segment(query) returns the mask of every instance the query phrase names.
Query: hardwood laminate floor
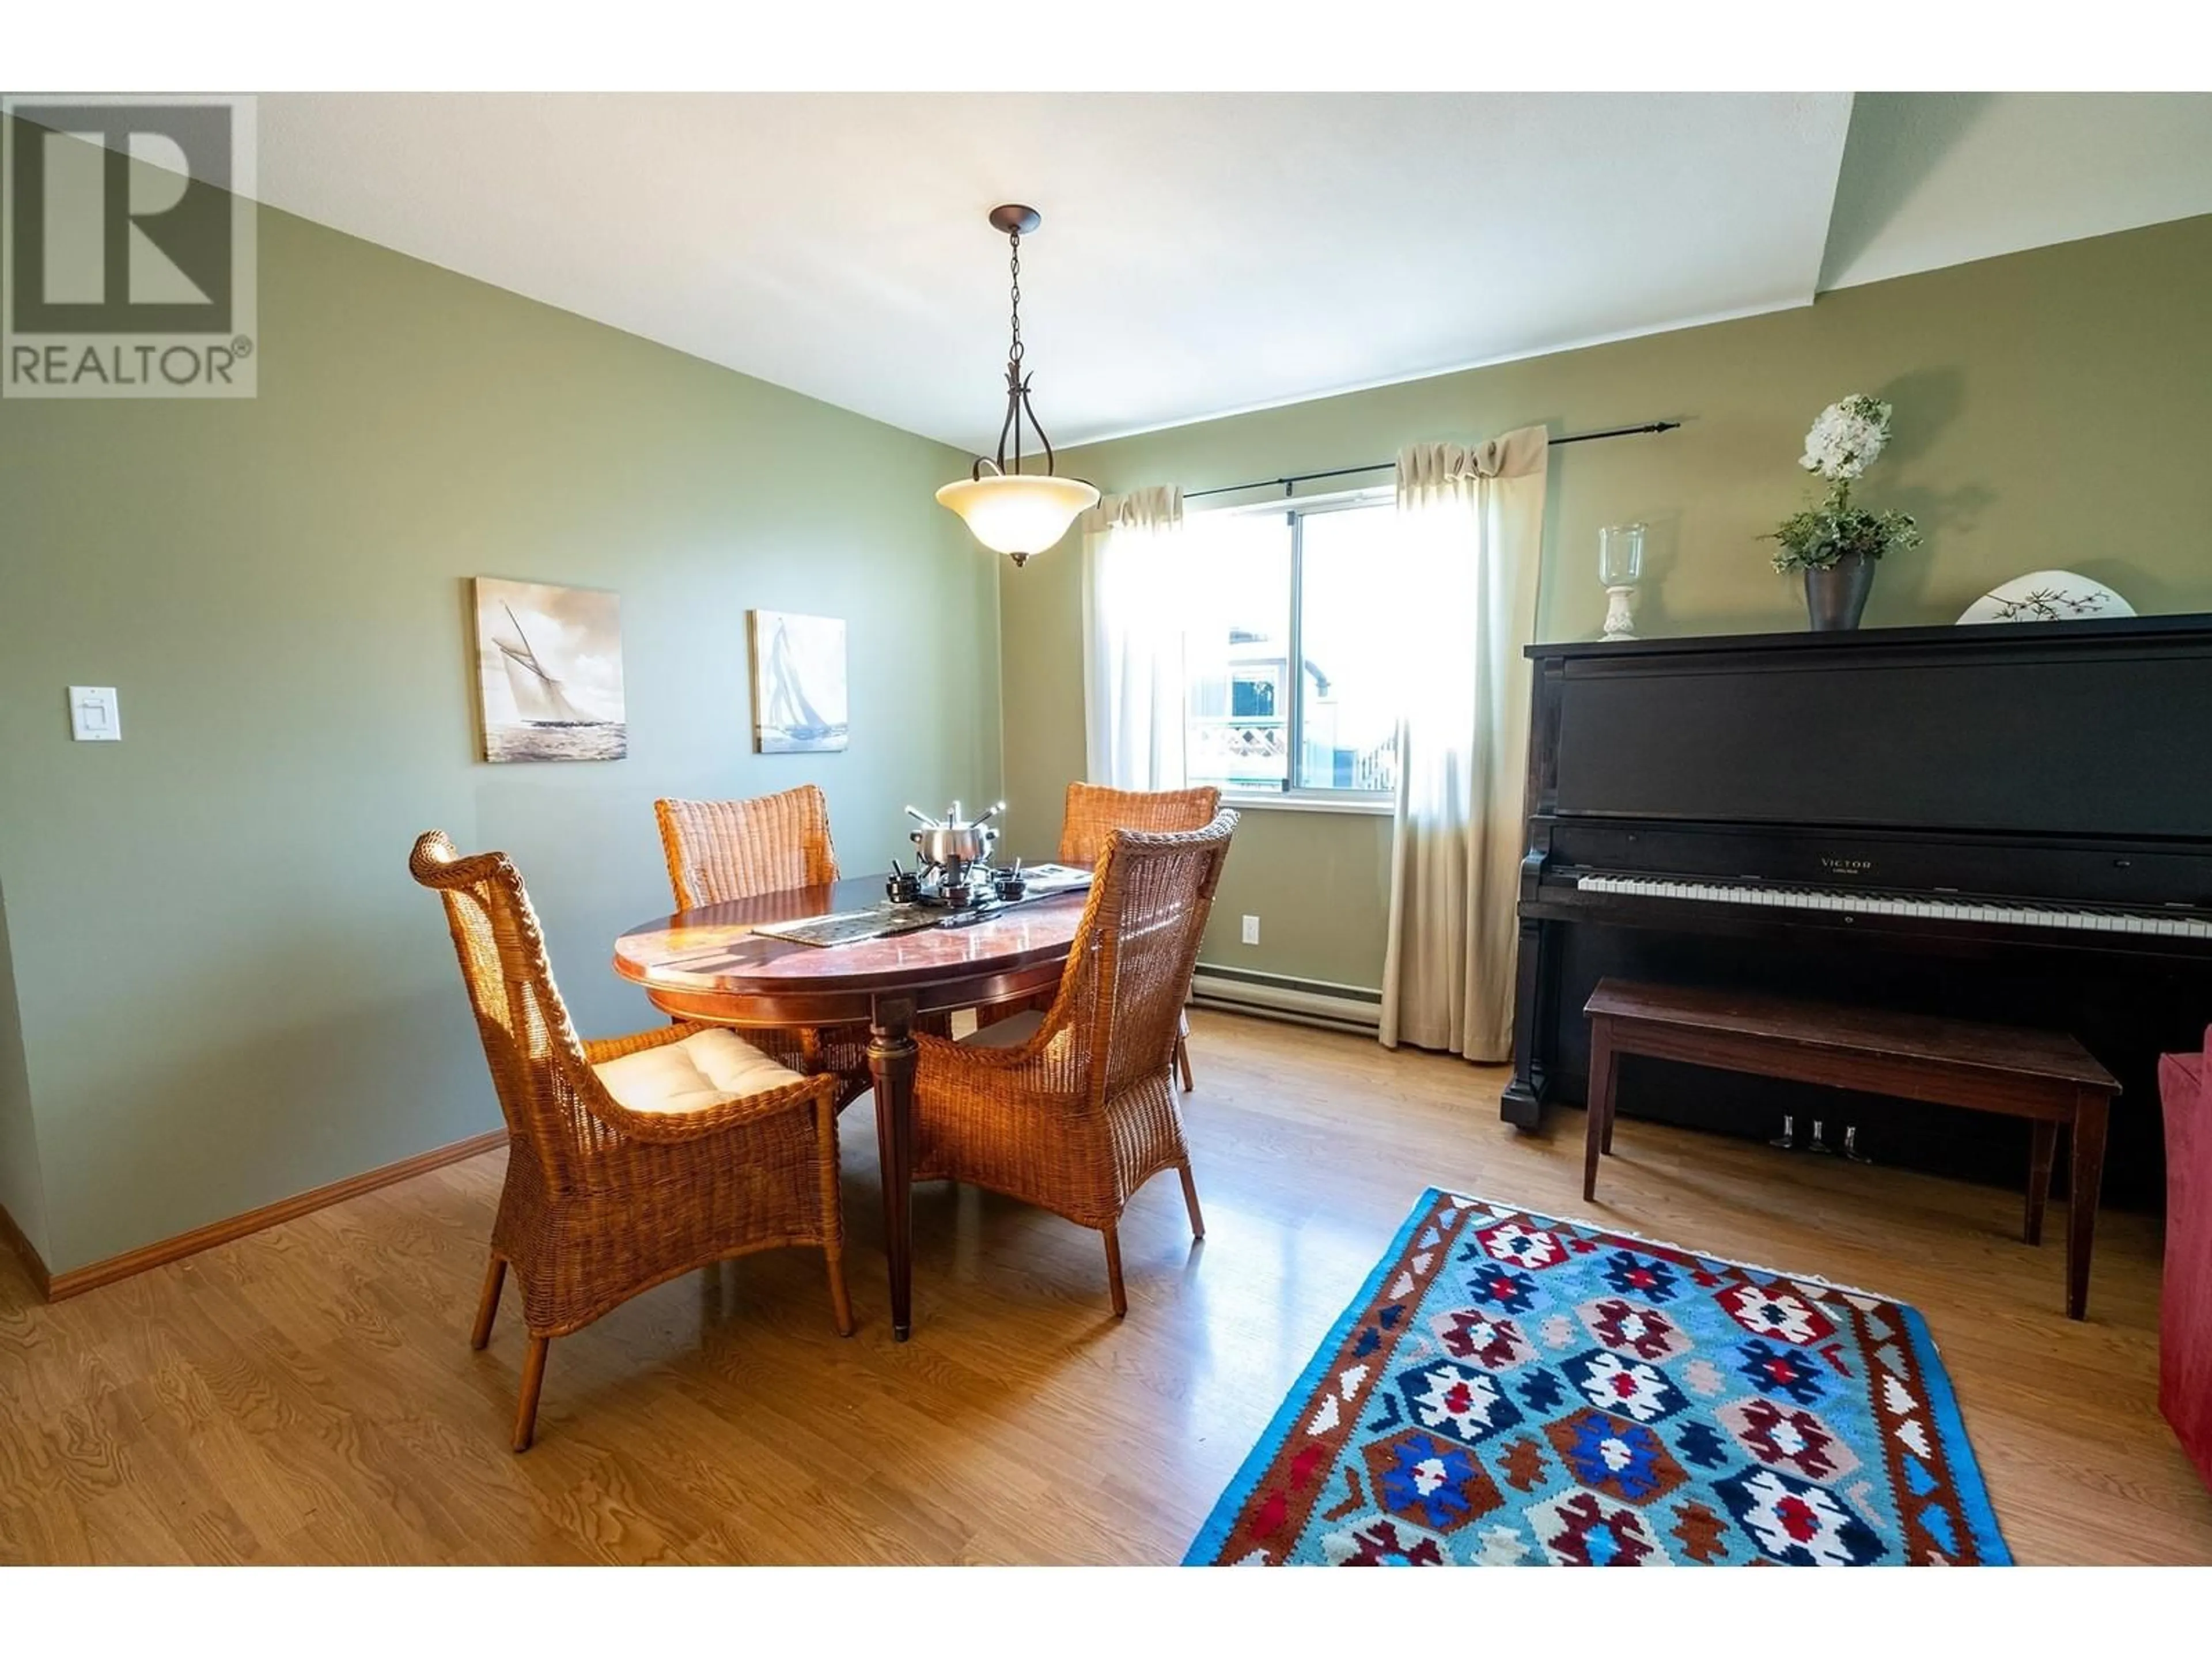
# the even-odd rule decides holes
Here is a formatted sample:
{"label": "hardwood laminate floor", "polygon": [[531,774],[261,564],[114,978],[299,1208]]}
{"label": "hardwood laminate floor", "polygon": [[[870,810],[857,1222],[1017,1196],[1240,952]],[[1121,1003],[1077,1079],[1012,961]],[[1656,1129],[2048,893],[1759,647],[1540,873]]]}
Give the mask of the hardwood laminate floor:
{"label": "hardwood laminate floor", "polygon": [[1191,1041],[1200,1091],[1186,1103],[1210,1237],[1193,1249],[1171,1176],[1140,1193],[1121,1229],[1132,1308],[1126,1322],[1110,1317],[1097,1236],[976,1190],[918,1190],[915,1339],[892,1341],[882,1266],[873,1133],[864,1106],[843,1120],[856,1337],[834,1335],[818,1256],[793,1250],[752,1257],[665,1285],[552,1349],[536,1449],[518,1458],[505,1446],[525,1340],[511,1305],[483,1355],[466,1345],[504,1154],[490,1153],[52,1307],[0,1251],[0,1560],[14,1562],[1173,1562],[1424,1187],[1439,1184],[1783,1269],[1862,1285],[1918,1305],[1931,1322],[2009,1544],[2022,1562],[2212,1562],[2212,1503],[2155,1409],[2159,1223],[2112,1212],[2101,1224],[2088,1323],[2062,1318],[2062,1251],[2019,1243],[2015,1194],[1625,1121],[1595,1206],[1579,1200],[1581,1115],[1519,1135],[1495,1115],[1504,1073],[1319,1031],[1200,1012]]}

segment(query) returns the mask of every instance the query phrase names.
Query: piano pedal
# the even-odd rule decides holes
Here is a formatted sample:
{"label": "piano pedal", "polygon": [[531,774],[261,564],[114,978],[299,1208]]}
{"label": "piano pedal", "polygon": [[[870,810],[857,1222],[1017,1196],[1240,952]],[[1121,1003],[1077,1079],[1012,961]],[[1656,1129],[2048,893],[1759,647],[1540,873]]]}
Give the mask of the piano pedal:
{"label": "piano pedal", "polygon": [[1794,1130],[1794,1115],[1784,1114],[1782,1121],[1782,1133],[1770,1140],[1770,1145],[1783,1150],[1795,1150],[1796,1144]]}
{"label": "piano pedal", "polygon": [[1856,1126],[1846,1126],[1844,1154],[1848,1160],[1863,1164],[1871,1164],[1874,1161],[1870,1157],[1860,1152],[1857,1147]]}
{"label": "piano pedal", "polygon": [[1822,1155],[1832,1155],[1835,1150],[1826,1144],[1824,1138],[1824,1124],[1822,1120],[1813,1120],[1812,1132],[1807,1150],[1814,1153]]}

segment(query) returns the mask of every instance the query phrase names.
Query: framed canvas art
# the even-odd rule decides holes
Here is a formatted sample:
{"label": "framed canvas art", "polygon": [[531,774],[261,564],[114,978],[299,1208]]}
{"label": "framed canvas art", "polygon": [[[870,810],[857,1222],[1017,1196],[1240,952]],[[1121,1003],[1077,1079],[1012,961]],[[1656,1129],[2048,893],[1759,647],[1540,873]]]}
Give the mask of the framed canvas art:
{"label": "framed canvas art", "polygon": [[753,611],[749,617],[756,751],[763,753],[843,751],[848,745],[846,623],[839,619],[771,611]]}
{"label": "framed canvas art", "polygon": [[627,744],[618,594],[608,592],[478,576],[473,582],[483,751],[486,761],[616,760],[626,757]]}

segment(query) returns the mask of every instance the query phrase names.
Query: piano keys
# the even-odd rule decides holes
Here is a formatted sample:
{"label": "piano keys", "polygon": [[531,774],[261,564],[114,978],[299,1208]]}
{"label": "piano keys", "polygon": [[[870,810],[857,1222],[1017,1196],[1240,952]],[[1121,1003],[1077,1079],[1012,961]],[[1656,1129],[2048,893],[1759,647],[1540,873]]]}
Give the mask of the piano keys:
{"label": "piano keys", "polygon": [[1579,891],[1858,915],[1885,915],[1942,922],[1976,922],[2006,927],[2062,927],[2092,933],[2120,933],[2212,939],[2212,919],[2177,905],[2167,915],[2151,915],[2118,909],[2087,908],[2051,903],[2025,904],[2002,899],[1808,889],[1753,883],[1712,883],[1595,873],[1575,878]]}
{"label": "piano keys", "polygon": [[[2154,1073],[2158,1053],[2197,1046],[2212,1014],[2212,616],[1536,646],[1513,1076],[1501,1108],[1506,1121],[1532,1127],[1547,1099],[1580,1100],[1588,1062],[1580,1004],[1603,975],[1764,989],[2072,1032],[2119,1078],[2107,1192],[2117,1203],[2154,1202],[2160,1176]],[[1997,1127],[1941,1109],[1835,1096],[1637,1060],[1620,1110],[1765,1139],[1785,1111],[1856,1121],[1877,1158],[1995,1182],[2018,1179],[2026,1154]]]}

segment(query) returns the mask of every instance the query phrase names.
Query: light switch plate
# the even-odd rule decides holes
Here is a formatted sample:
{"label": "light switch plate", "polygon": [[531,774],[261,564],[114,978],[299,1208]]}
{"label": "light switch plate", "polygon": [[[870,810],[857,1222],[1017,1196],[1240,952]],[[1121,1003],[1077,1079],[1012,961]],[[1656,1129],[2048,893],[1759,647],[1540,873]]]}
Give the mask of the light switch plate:
{"label": "light switch plate", "polygon": [[1256,915],[1246,915],[1242,919],[1241,943],[1247,945],[1257,945],[1260,941],[1260,918]]}
{"label": "light switch plate", "polygon": [[109,687],[71,686],[69,690],[73,738],[78,741],[120,741],[119,708],[116,689]]}

